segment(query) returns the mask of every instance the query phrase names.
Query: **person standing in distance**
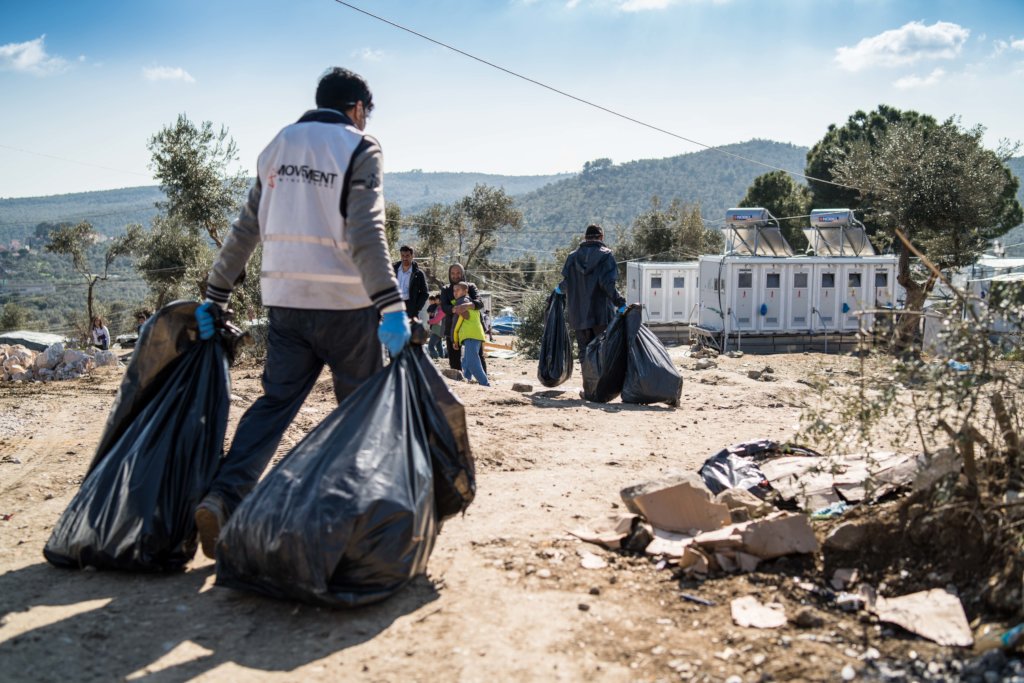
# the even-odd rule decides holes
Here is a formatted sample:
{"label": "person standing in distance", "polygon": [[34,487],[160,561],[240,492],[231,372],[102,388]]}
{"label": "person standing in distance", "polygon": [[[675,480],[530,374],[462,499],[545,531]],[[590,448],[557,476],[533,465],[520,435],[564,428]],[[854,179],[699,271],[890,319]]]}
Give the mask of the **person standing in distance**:
{"label": "person standing in distance", "polygon": [[605,330],[612,318],[613,311],[620,314],[626,311],[625,300],[616,289],[617,265],[611,250],[603,243],[603,231],[600,226],[592,224],[586,228],[584,240],[577,249],[569,254],[562,269],[563,281],[554,289],[557,294],[565,293],[567,298],[567,318],[569,326],[575,333],[579,349],[579,357],[582,358],[588,344]]}
{"label": "person standing in distance", "polygon": [[395,358],[410,338],[410,326],[390,261],[385,234],[385,205],[382,189],[382,153],[377,140],[363,133],[374,104],[368,85],[359,75],[335,66],[320,77],[315,96],[316,107],[280,131],[258,157],[256,182],[209,272],[205,302],[195,310],[200,338],[209,340],[215,332],[214,307],[224,308],[256,245],[263,243],[261,283],[263,303],[268,309],[267,357],[262,379],[264,394],[243,415],[210,490],[194,512],[203,551],[211,559],[221,527],[256,483],[326,363],[331,368],[336,398],[340,402],[382,366],[381,342]]}
{"label": "person standing in distance", "polygon": [[[455,285],[468,279],[461,263],[453,263],[448,270],[449,284],[440,290],[440,305],[445,315],[444,322],[444,329],[445,343],[448,354],[449,368],[462,371],[461,353],[453,351],[454,342],[453,335],[456,318],[471,307],[477,310],[481,310],[484,304],[475,285],[469,282],[468,297],[471,303],[458,304],[453,291]],[[480,350],[482,367],[486,373],[486,362],[483,357],[483,349],[482,344]]]}
{"label": "person standing in distance", "polygon": [[429,293],[424,272],[420,270],[414,259],[414,251],[412,247],[404,245],[400,247],[400,261],[393,265],[394,271],[402,298],[405,303],[407,315],[411,319],[417,316],[427,301]]}

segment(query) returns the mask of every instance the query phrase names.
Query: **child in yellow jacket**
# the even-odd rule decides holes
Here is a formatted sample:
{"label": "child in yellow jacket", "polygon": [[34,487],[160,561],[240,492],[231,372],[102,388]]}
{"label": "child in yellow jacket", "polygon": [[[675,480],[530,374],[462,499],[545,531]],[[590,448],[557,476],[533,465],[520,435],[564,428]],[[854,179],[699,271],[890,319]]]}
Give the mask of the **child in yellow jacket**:
{"label": "child in yellow jacket", "polygon": [[[490,386],[481,362],[481,347],[486,337],[480,316],[480,311],[470,305],[468,309],[459,314],[455,324],[453,334],[454,350],[459,354],[464,347],[465,353],[462,358],[462,370],[467,379],[476,379],[481,386]],[[472,303],[468,296],[470,282],[459,282],[453,286],[453,294],[457,300],[457,304]]]}

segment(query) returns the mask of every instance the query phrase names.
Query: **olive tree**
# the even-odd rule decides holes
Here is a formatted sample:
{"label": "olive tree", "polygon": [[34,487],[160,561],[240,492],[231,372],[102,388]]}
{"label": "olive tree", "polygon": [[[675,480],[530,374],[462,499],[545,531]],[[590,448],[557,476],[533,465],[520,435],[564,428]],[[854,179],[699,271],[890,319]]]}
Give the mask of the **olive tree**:
{"label": "olive tree", "polygon": [[[865,140],[853,143],[834,166],[835,177],[844,184],[857,187],[859,199],[873,222],[892,236],[899,228],[940,271],[959,268],[974,262],[990,240],[1006,232],[1022,221],[1022,209],[1015,197],[1018,181],[1004,164],[1018,147],[1005,144],[995,151],[983,147],[983,126],[966,129],[952,118],[935,127],[903,122],[892,124],[872,143]],[[897,281],[907,292],[906,309],[918,313],[937,281],[937,273],[929,271],[919,278],[912,270],[909,249],[900,248]],[[914,316],[906,316],[897,331],[896,348],[908,346],[916,320]]]}

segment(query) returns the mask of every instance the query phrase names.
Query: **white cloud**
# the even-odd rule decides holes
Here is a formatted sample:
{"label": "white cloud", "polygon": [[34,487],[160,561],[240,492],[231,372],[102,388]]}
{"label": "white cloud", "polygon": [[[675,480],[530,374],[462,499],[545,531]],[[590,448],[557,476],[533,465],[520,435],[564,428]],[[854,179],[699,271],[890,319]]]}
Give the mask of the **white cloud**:
{"label": "white cloud", "polygon": [[44,46],[45,34],[36,39],[21,43],[10,43],[0,46],[0,70],[8,70],[29,73],[40,76],[44,76],[62,71],[67,67],[67,61],[62,58],[47,54]]}
{"label": "white cloud", "polygon": [[597,8],[609,8],[616,11],[627,12],[636,12],[664,10],[674,5],[686,2],[692,4],[698,4],[708,2],[715,5],[726,4],[732,0],[565,0],[565,8],[571,10],[585,4]]}
{"label": "white cloud", "polygon": [[372,49],[373,48],[363,48],[354,54],[355,57],[364,61],[371,62],[378,62],[382,61],[385,55],[384,51]]}
{"label": "white cloud", "polygon": [[969,29],[950,22],[937,22],[929,27],[917,20],[903,26],[862,40],[854,46],[838,48],[835,58],[841,68],[853,72],[875,66],[900,66],[913,64],[923,60],[936,59],[954,59],[959,55],[970,33]]}
{"label": "white cloud", "polygon": [[1024,51],[1024,39],[1018,39],[1020,40],[1015,40],[1010,43],[1009,46],[1011,49],[1019,51]]}
{"label": "white cloud", "polygon": [[146,80],[153,81],[181,81],[187,83],[194,83],[195,79],[186,71],[180,67],[161,67],[153,67],[143,68],[143,75]]}
{"label": "white cloud", "polygon": [[896,80],[892,85],[898,89],[909,89],[930,87],[940,82],[945,75],[945,71],[940,68],[936,68],[927,76],[910,75]]}
{"label": "white cloud", "polygon": [[619,4],[619,9],[626,12],[636,12],[650,10],[662,10],[673,4],[673,0],[625,0]]}

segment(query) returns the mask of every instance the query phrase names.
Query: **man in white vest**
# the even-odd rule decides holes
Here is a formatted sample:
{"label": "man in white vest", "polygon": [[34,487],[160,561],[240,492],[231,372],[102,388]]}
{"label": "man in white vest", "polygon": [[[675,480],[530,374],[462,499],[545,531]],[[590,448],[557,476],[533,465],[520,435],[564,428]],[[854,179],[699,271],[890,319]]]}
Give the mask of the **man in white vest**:
{"label": "man in white vest", "polygon": [[385,204],[382,191],[382,153],[377,140],[363,133],[373,105],[371,92],[362,77],[336,66],[321,76],[316,92],[316,108],[281,130],[259,156],[256,181],[208,276],[207,299],[195,312],[201,339],[214,335],[214,306],[226,307],[231,293],[256,245],[263,244],[261,283],[263,303],[268,309],[267,357],[262,378],[264,393],[241,417],[230,449],[209,492],[194,512],[203,551],[211,559],[221,527],[255,485],[325,364],[331,369],[336,398],[340,402],[382,366],[381,342],[394,358],[406,344],[411,332],[391,263],[385,235]]}

